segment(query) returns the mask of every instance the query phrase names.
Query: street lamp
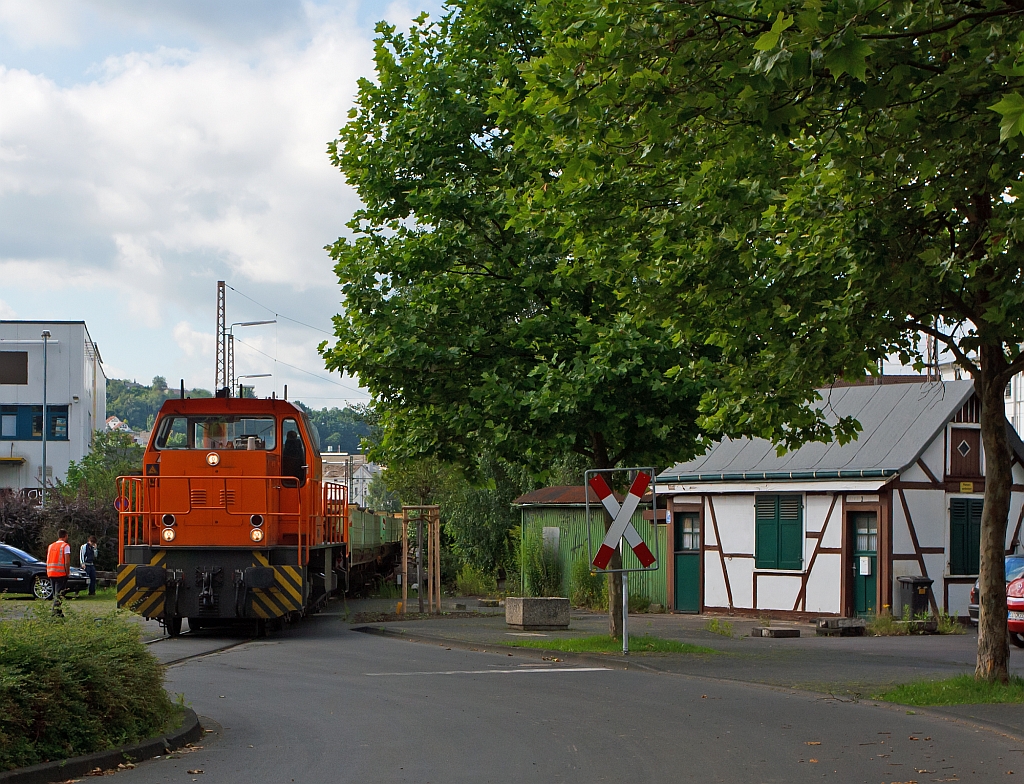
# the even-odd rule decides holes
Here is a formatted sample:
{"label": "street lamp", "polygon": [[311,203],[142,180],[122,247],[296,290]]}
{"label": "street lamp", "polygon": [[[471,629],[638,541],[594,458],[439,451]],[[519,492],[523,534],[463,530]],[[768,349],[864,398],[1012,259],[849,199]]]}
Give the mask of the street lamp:
{"label": "street lamp", "polygon": [[234,375],[234,343],[233,328],[236,326],[245,327],[278,323],[274,320],[264,320],[233,323],[229,326],[227,336],[228,342],[226,356],[226,377],[228,381],[229,389],[233,389],[235,384],[236,379]]}
{"label": "street lamp", "polygon": [[[272,377],[272,374],[266,373],[262,374],[246,374],[238,376],[237,375],[237,379],[255,378],[259,378]],[[243,388],[241,384],[239,384],[239,398],[243,397],[243,393],[242,395]]]}
{"label": "street lamp", "polygon": [[45,508],[46,494],[47,462],[47,359],[48,340],[51,336],[50,330],[43,330],[41,334],[43,342],[43,381],[42,404],[42,461],[41,474],[42,484],[40,502],[41,508]]}

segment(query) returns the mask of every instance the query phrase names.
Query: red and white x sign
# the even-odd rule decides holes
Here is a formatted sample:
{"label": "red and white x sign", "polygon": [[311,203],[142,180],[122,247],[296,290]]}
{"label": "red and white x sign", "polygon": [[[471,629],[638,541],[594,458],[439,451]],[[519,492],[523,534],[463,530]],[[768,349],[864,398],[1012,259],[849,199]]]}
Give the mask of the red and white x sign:
{"label": "red and white x sign", "polygon": [[599,569],[606,568],[621,537],[625,539],[645,569],[657,561],[648,547],[630,521],[651,479],[647,473],[639,472],[633,482],[628,493],[621,506],[617,502],[610,488],[599,473],[588,482],[613,520],[592,564]]}

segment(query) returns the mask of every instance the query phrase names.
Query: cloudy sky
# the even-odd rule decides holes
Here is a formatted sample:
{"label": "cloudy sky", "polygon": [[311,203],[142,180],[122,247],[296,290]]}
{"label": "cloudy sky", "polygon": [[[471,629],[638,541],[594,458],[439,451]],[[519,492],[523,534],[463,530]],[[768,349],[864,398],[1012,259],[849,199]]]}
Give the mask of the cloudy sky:
{"label": "cloudy sky", "polygon": [[338,309],[339,289],[324,247],[342,234],[358,200],[326,156],[326,146],[344,123],[360,76],[372,76],[373,25],[381,18],[403,27],[423,9],[437,14],[438,0],[296,2],[281,0],[0,0],[0,318],[85,321],[102,354],[108,377],[149,381],[155,374],[209,389],[213,387],[216,280],[226,280],[228,322],[278,318],[276,324],[235,329],[237,374],[273,373],[273,378],[253,379],[260,396],[289,385],[289,395],[319,407],[366,399],[355,381],[326,373],[315,350]]}

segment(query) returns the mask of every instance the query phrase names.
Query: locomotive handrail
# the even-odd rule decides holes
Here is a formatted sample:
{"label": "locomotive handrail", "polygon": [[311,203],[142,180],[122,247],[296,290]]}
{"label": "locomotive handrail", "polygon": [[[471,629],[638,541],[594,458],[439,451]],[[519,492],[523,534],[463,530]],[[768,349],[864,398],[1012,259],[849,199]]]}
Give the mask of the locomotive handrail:
{"label": "locomotive handrail", "polygon": [[[145,507],[145,491],[146,487],[155,488],[165,482],[188,482],[195,479],[225,481],[235,480],[251,482],[280,482],[276,490],[286,486],[283,480],[296,480],[295,476],[253,475],[219,475],[213,476],[169,476],[165,477],[141,476],[123,476],[116,479],[118,495],[114,505],[118,512],[120,525],[118,553],[119,563],[124,563],[124,549],[126,545],[155,544],[150,538],[151,527],[143,525],[147,520],[153,524],[160,511],[146,512]],[[308,564],[315,514],[304,513],[302,488],[299,484],[296,488],[298,507],[295,511],[273,511],[261,508],[255,512],[266,517],[297,517],[297,544],[299,565]],[[226,497],[223,503],[192,507],[190,498],[189,509],[219,509],[232,516],[246,516],[253,510],[229,511]],[[330,491],[333,502],[336,491],[327,489],[328,485],[348,490],[337,483],[324,483],[324,488],[320,494],[312,493],[314,512],[318,501],[322,504]],[[347,521],[347,492],[342,494],[342,519]]]}

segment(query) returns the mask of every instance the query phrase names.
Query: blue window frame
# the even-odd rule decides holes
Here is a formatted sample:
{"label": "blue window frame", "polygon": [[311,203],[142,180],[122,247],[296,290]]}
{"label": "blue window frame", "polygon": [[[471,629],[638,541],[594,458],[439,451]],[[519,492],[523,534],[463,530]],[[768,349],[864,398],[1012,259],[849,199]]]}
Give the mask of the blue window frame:
{"label": "blue window frame", "polygon": [[[42,406],[24,405],[2,405],[0,409],[0,441],[41,441],[43,421]],[[69,441],[69,423],[68,406],[48,406],[47,411],[48,426],[47,433],[47,441]]]}

